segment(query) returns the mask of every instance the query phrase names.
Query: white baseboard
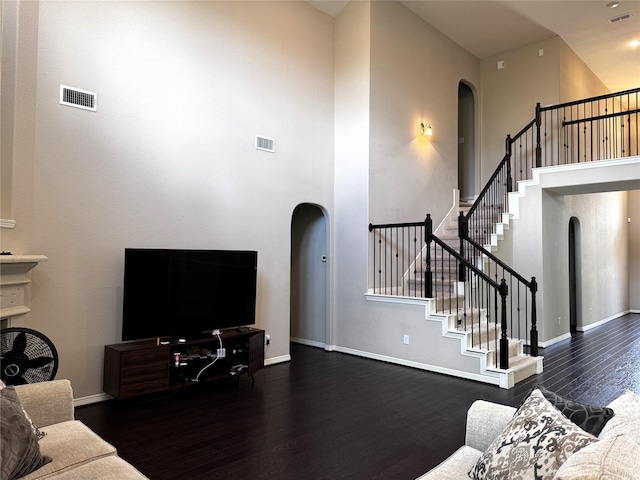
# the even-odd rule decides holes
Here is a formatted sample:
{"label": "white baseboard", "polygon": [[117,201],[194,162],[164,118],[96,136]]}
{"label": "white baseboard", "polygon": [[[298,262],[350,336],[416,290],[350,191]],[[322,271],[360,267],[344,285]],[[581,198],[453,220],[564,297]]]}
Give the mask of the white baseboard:
{"label": "white baseboard", "polygon": [[585,332],[589,330],[602,325],[608,322],[628,314],[631,313],[631,310],[627,310],[601,320],[582,327],[577,327],[578,331]]}
{"label": "white baseboard", "polygon": [[103,393],[82,397],[74,398],[73,403],[74,407],[78,407],[80,406],[103,402],[112,399],[113,397],[103,392]]}
{"label": "white baseboard", "polygon": [[342,347],[338,345],[329,345],[324,343],[298,338],[291,337],[292,342],[319,348],[323,348],[328,352],[338,352],[379,361],[428,371],[429,372],[442,373],[447,375],[490,384],[499,385],[500,379],[468,372],[464,372],[447,368],[414,361],[401,358],[387,356],[355,349],[351,348]]}
{"label": "white baseboard", "polygon": [[266,366],[282,363],[291,361],[291,357],[290,354],[286,354],[288,355],[277,356],[279,357],[273,357],[265,359],[264,364]]}
{"label": "white baseboard", "polygon": [[290,337],[290,342],[291,342],[308,346],[325,349],[326,347],[326,343],[311,340],[298,338],[294,337]]}
{"label": "white baseboard", "polygon": [[384,355],[378,354],[337,346],[332,346],[333,351],[385,362],[423,370],[431,372],[438,373],[495,385],[500,385],[500,378],[496,377],[492,377],[441,367]]}
{"label": "white baseboard", "polygon": [[539,346],[543,348],[546,348],[552,345],[560,342],[567,339],[571,338],[571,333],[567,333],[562,335],[546,341],[544,342],[539,342]]}
{"label": "white baseboard", "polygon": [[[585,332],[592,329],[605,324],[613,320],[621,317],[630,313],[636,313],[632,310],[627,310],[590,324],[582,327],[578,327],[577,330],[580,332]],[[540,343],[541,348],[545,348],[550,346],[561,341],[571,338],[571,333],[567,333],[562,335]]]}

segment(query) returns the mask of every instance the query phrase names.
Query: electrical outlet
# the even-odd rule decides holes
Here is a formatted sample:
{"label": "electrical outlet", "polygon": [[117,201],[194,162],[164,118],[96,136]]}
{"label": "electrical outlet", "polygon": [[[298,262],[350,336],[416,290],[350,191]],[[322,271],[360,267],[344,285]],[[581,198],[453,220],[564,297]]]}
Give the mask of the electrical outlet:
{"label": "electrical outlet", "polygon": [[404,335],[403,341],[405,345],[409,345],[409,335]]}
{"label": "electrical outlet", "polygon": [[270,334],[265,334],[265,345],[269,345],[270,343]]}

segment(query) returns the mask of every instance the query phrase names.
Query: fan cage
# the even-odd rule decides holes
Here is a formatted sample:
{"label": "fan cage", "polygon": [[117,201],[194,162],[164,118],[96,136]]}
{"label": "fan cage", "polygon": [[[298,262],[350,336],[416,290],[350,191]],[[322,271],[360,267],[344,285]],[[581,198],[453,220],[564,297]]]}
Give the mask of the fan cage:
{"label": "fan cage", "polygon": [[35,383],[52,380],[56,375],[58,367],[58,353],[51,340],[38,331],[26,328],[13,327],[0,330],[1,373],[2,382],[8,385]]}

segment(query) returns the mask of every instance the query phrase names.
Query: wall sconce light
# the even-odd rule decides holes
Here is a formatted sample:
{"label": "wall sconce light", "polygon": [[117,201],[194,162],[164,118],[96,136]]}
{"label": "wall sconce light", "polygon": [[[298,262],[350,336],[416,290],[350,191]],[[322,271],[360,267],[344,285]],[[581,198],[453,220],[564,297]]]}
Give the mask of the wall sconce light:
{"label": "wall sconce light", "polygon": [[426,127],[424,123],[421,123],[420,126],[420,133],[421,135],[430,136],[432,135],[432,128],[429,122],[428,124],[427,122]]}

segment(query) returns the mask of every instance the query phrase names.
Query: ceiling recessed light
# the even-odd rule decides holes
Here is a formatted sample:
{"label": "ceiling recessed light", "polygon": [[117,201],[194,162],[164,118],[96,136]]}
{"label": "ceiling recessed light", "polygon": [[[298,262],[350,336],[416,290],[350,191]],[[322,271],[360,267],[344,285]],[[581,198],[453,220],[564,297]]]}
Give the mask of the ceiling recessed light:
{"label": "ceiling recessed light", "polygon": [[640,46],[640,40],[634,40],[629,43],[629,44],[632,48],[636,48],[636,47]]}
{"label": "ceiling recessed light", "polygon": [[608,3],[607,3],[606,7],[611,9],[616,8],[618,7],[620,3],[617,1],[612,1]]}

